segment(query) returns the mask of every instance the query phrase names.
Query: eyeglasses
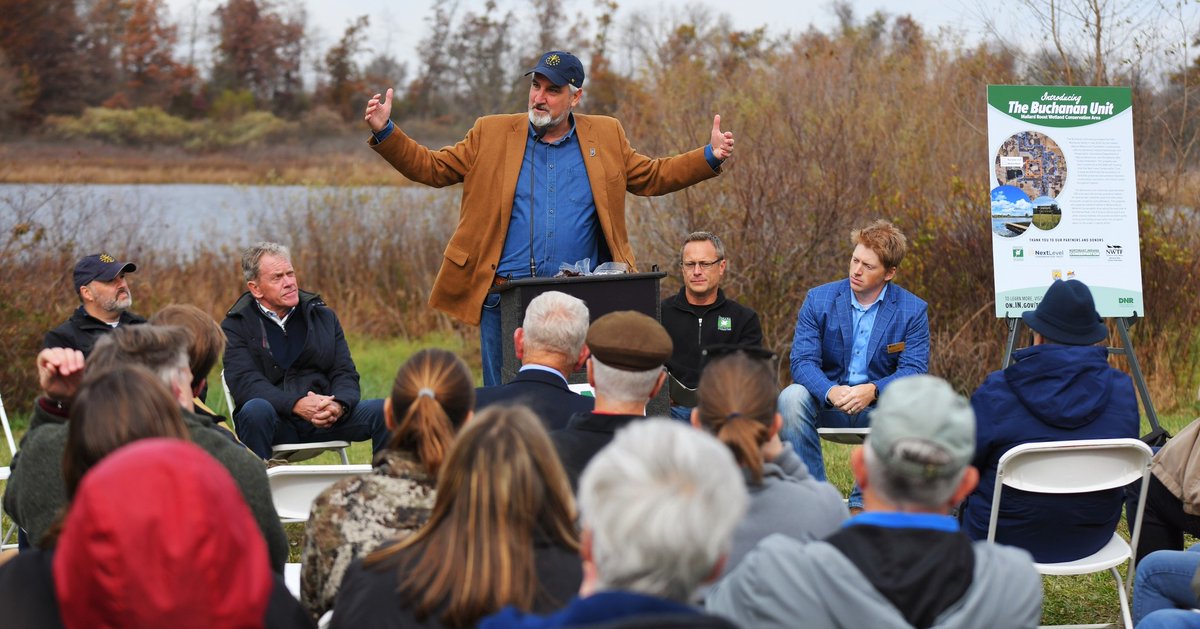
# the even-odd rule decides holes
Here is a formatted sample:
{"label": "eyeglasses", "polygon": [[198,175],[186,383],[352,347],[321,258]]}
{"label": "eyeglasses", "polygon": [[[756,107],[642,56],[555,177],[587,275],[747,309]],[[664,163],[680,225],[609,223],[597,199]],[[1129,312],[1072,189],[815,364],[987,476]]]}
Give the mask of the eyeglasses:
{"label": "eyeglasses", "polygon": [[694,270],[698,267],[700,269],[706,271],[715,265],[724,260],[724,258],[719,258],[712,261],[705,261],[683,262],[680,263],[680,267],[689,270]]}

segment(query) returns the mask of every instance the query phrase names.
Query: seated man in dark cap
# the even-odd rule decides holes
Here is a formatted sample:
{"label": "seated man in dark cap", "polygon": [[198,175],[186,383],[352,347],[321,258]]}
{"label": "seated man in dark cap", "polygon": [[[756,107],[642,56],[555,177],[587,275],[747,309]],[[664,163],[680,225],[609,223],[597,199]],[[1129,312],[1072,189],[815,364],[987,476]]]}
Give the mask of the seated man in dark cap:
{"label": "seated man in dark cap", "polygon": [[604,315],[593,322],[588,331],[586,341],[590,354],[587,361],[588,382],[595,390],[595,406],[592,412],[574,414],[564,428],[550,433],[573,488],[577,488],[580,475],[594,455],[611,441],[616,431],[634,420],[645,416],[645,406],[660,390],[667,378],[663,365],[671,355],[673,348],[671,338],[662,325],[649,316],[633,311],[619,311]]}
{"label": "seated man in dark cap", "polygon": [[[1021,443],[1080,439],[1137,438],[1139,429],[1138,405],[1130,377],[1108,365],[1106,348],[1095,345],[1109,335],[1098,314],[1088,287],[1078,280],[1054,281],[1035,310],[1022,313],[1023,320],[1033,331],[1033,346],[1015,352],[1016,363],[990,374],[971,399],[977,421],[976,447],[973,464],[981,473],[980,481],[962,508],[963,530],[973,539],[986,539],[999,457]],[[1119,520],[1123,494],[1120,489],[1065,496],[1031,493],[1006,487],[999,517],[996,542],[1026,548],[1038,562],[1058,562],[1076,559],[1094,553],[1108,542]]]}
{"label": "seated man in dark cap", "polygon": [[73,275],[74,290],[81,304],[68,320],[47,333],[44,339],[43,348],[66,348],[79,350],[86,356],[90,353],[98,337],[121,325],[145,323],[145,318],[129,312],[132,302],[132,295],[125,278],[126,274],[137,271],[136,265],[130,262],[119,262],[110,254],[102,253],[85,256],[77,262]]}

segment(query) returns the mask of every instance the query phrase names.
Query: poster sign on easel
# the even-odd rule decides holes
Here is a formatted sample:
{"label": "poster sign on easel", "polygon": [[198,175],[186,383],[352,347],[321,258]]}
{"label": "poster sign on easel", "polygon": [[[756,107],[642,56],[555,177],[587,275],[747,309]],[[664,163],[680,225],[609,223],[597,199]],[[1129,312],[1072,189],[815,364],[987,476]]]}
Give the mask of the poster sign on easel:
{"label": "poster sign on easel", "polygon": [[1019,317],[1022,312],[1034,309],[1051,283],[1058,279],[1078,279],[1089,286],[1101,317],[1144,317],[1139,248],[1131,98],[1131,89],[1116,87],[1011,86],[994,85],[987,88],[991,192],[990,217],[996,298],[995,313],[998,318]]}

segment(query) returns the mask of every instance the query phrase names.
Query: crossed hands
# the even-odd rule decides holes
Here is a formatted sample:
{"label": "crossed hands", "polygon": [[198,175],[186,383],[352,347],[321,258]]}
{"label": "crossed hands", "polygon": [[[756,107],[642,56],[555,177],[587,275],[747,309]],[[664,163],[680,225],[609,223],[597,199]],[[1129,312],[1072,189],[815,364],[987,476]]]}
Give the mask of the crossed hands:
{"label": "crossed hands", "polygon": [[829,402],[836,408],[849,415],[853,415],[861,412],[867,408],[876,398],[877,387],[872,383],[865,383],[856,386],[840,385],[831,388],[827,396]]}
{"label": "crossed hands", "polygon": [[46,397],[59,402],[67,402],[73,398],[83,377],[85,362],[83,352],[68,348],[48,348],[40,351],[36,358],[36,366],[41,390]]}
{"label": "crossed hands", "polygon": [[306,396],[297,401],[293,407],[292,412],[313,424],[316,428],[324,428],[332,426],[341,416],[344,411],[344,407],[334,399],[333,395],[325,396],[309,391]]}

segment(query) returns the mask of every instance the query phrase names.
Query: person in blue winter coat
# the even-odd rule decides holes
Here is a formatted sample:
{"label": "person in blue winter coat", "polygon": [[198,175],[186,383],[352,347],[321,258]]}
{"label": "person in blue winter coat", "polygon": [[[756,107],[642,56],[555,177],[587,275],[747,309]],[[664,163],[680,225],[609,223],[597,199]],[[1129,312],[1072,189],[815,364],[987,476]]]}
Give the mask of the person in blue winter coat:
{"label": "person in blue winter coat", "polygon": [[[1139,427],[1138,405],[1130,377],[1108,365],[1106,347],[1095,345],[1109,335],[1095,308],[1089,287],[1077,280],[1054,281],[1035,310],[1023,313],[1024,322],[1034,331],[1033,345],[1015,353],[1016,362],[1003,370],[991,373],[971,397],[977,423],[974,464],[981,472],[980,482],[961,508],[963,530],[973,539],[986,539],[998,462],[1004,453],[1021,443],[1087,439],[1137,438]],[[1003,493],[995,541],[1027,549],[1038,563],[1074,560],[1097,551],[1108,542],[1120,518],[1123,492],[1117,489],[1065,496],[1033,493],[1006,487]]]}

